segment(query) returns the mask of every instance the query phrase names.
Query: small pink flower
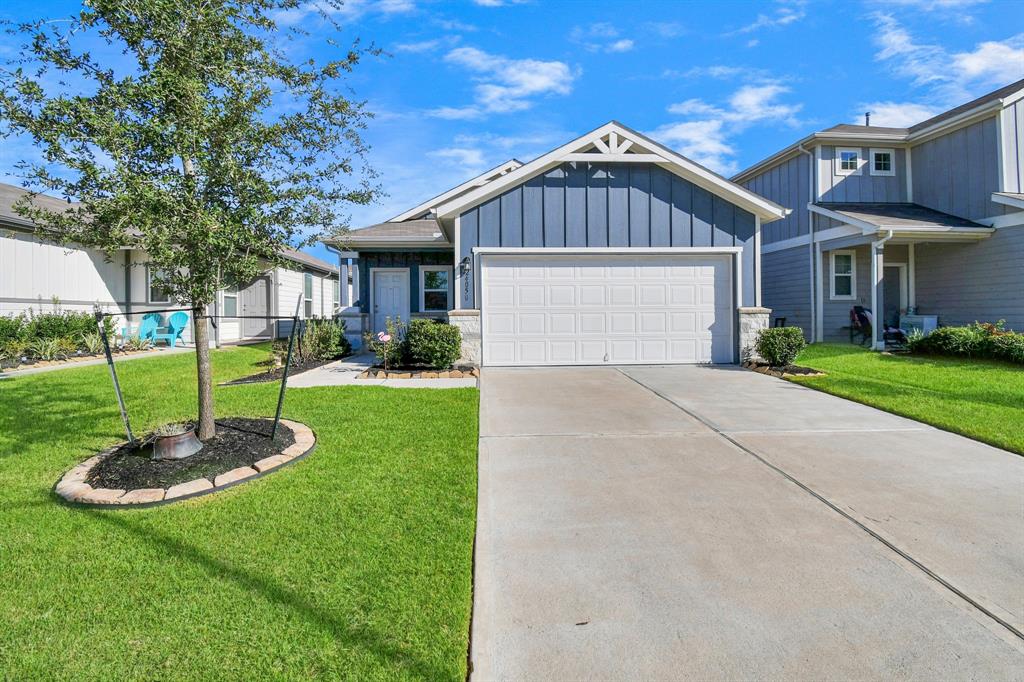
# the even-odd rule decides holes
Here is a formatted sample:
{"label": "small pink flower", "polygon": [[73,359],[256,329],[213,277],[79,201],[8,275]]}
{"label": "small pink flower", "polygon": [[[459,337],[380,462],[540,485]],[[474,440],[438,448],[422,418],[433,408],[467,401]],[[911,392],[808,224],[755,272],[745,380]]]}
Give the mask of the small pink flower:
{"label": "small pink flower", "polygon": [[391,341],[391,336],[388,334],[382,332],[378,335],[378,339],[383,343],[387,343]]}

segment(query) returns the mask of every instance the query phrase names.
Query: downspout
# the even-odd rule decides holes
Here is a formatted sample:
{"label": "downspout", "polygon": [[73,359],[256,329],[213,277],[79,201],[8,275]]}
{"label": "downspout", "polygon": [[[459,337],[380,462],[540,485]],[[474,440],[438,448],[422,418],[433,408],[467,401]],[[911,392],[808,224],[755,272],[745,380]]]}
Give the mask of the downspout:
{"label": "downspout", "polygon": [[[812,342],[821,341],[817,337],[817,280],[818,274],[816,270],[814,217],[809,208],[804,207],[808,214],[809,238],[810,303],[811,336]],[[814,201],[816,194],[816,186],[815,158],[813,152],[805,149],[802,142],[797,145],[798,151],[808,156],[809,193],[808,205]]]}
{"label": "downspout", "polygon": [[873,319],[872,324],[872,341],[874,350],[884,350],[884,340],[880,340],[879,335],[879,328],[881,321],[881,314],[877,307],[878,299],[879,276],[882,274],[879,270],[878,265],[878,259],[879,253],[887,242],[893,238],[893,229],[888,229],[885,237],[872,242],[871,255],[872,286],[871,305]]}

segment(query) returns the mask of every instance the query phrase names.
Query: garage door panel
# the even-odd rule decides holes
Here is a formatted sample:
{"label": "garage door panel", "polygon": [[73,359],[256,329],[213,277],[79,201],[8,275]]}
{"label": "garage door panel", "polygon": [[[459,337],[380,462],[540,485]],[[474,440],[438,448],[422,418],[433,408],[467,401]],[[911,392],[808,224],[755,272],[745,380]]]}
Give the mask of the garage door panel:
{"label": "garage door panel", "polygon": [[482,274],[484,363],[493,365],[602,364],[729,362],[733,361],[733,285],[729,255],[685,255],[656,256],[590,255],[551,257],[485,257]]}

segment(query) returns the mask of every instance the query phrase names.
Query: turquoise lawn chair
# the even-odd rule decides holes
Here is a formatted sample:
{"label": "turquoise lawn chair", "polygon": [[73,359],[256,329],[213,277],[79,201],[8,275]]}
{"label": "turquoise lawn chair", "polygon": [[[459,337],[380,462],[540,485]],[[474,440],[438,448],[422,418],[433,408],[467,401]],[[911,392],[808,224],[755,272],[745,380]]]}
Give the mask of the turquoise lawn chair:
{"label": "turquoise lawn chair", "polygon": [[157,334],[161,327],[162,321],[162,315],[155,313],[150,313],[143,316],[136,335],[141,339],[147,339],[155,346]]}
{"label": "turquoise lawn chair", "polygon": [[[169,315],[167,327],[159,327],[154,331],[154,346],[157,340],[165,340],[171,348],[175,347],[177,342],[181,337],[189,321],[189,316],[187,312],[183,311],[179,311]],[[166,332],[162,331],[166,328]]]}

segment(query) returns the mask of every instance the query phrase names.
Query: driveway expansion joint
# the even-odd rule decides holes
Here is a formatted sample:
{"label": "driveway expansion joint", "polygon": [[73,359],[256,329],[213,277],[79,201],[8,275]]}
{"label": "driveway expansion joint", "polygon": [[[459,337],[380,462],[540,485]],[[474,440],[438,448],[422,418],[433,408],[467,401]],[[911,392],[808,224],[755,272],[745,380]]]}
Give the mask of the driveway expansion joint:
{"label": "driveway expansion joint", "polygon": [[[1024,641],[1024,632],[994,613],[907,552],[896,545],[815,490],[778,466],[772,463],[749,447],[744,445],[729,435],[729,433],[701,415],[682,405],[673,399],[642,382],[616,366],[616,369],[620,374],[709,428],[716,434],[740,450],[775,472],[819,501],[911,564],[927,576],[1002,627],[1019,640]],[[776,433],[771,431],[763,430],[755,433]]]}

